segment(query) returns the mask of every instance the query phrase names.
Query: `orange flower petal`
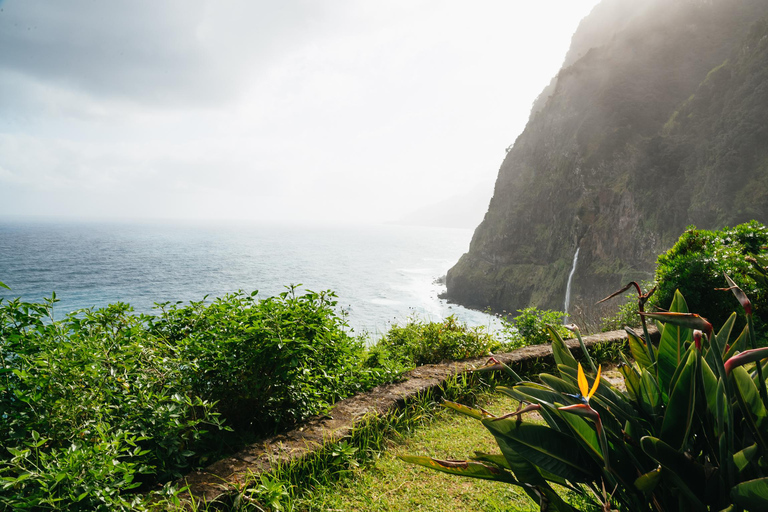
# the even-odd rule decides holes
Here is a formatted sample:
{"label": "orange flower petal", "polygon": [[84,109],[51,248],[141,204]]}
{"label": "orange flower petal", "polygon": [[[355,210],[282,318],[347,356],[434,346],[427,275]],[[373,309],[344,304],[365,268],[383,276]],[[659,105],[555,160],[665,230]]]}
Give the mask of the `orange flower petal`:
{"label": "orange flower petal", "polygon": [[591,390],[589,391],[589,395],[587,396],[587,400],[589,400],[595,393],[599,385],[601,373],[601,364],[598,368],[597,374]]}

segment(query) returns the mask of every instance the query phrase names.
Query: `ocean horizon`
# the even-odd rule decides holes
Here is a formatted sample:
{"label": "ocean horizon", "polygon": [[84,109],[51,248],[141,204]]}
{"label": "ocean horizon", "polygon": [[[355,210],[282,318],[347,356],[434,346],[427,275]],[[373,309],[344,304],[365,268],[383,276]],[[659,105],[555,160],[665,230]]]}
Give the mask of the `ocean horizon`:
{"label": "ocean horizon", "polygon": [[118,302],[129,303],[137,313],[153,313],[157,303],[209,300],[231,293],[259,291],[258,298],[277,295],[293,284],[305,290],[336,292],[339,311],[344,313],[353,332],[377,339],[394,324],[405,324],[411,317],[435,322],[451,315],[470,325],[494,328],[499,322],[491,315],[452,304],[441,298],[446,272],[468,248],[473,230],[387,224],[369,225],[282,225],[218,221],[195,222],[191,221],[87,221],[20,219],[0,222],[0,278],[11,290],[0,289],[0,299],[17,298],[36,303],[56,292],[55,317],[59,319],[76,310],[102,307]]}

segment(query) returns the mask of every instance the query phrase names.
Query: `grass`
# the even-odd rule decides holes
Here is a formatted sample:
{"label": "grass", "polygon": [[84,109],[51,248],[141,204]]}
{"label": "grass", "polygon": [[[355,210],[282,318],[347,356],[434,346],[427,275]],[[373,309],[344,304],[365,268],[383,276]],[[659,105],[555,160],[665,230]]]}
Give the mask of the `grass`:
{"label": "grass", "polygon": [[[350,468],[339,481],[317,486],[292,503],[293,510],[332,511],[441,511],[445,510],[532,511],[539,509],[525,494],[514,487],[500,483],[462,478],[433,471],[403,462],[396,456],[405,454],[426,455],[443,459],[463,459],[476,450],[497,453],[498,448],[490,433],[479,425],[477,421],[444,409],[437,409],[433,414],[432,421],[415,429],[408,434],[389,442],[389,448],[373,460]],[[478,404],[497,413],[512,410],[516,402],[499,394],[483,393],[478,400]]]}

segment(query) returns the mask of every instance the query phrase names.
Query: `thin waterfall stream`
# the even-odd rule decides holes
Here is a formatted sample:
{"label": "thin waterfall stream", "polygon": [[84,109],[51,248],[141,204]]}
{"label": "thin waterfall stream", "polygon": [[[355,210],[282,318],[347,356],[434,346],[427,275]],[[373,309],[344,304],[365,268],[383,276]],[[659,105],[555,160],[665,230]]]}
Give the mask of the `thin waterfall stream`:
{"label": "thin waterfall stream", "polygon": [[[567,315],[569,312],[572,281],[575,271],[578,259],[579,249],[578,246],[574,255],[572,266],[568,277],[566,290],[564,302],[564,311]],[[568,317],[565,317],[564,322],[567,322]]]}

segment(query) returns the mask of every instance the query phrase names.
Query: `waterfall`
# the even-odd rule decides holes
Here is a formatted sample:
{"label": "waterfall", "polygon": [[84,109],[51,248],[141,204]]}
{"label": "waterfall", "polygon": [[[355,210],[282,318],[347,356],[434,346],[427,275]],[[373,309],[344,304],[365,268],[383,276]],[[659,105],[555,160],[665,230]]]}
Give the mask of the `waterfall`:
{"label": "waterfall", "polygon": [[[573,260],[572,267],[568,277],[566,290],[564,304],[564,311],[567,315],[569,311],[572,280],[574,275],[577,263],[579,251],[579,247],[577,247]],[[567,317],[566,317],[564,321],[567,321]]]}

